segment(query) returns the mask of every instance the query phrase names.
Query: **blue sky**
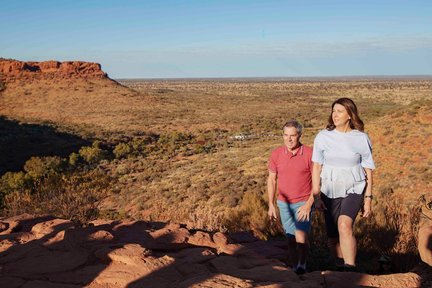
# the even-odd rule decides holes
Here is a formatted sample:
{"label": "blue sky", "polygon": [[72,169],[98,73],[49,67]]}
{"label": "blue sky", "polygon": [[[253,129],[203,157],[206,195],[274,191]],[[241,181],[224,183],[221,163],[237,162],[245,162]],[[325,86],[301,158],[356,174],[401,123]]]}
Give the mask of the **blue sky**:
{"label": "blue sky", "polygon": [[130,1],[91,0],[55,1],[0,1],[0,24],[1,30],[0,57],[29,61],[60,60],[81,60],[101,63],[104,70],[113,78],[166,78],[189,77],[237,77],[377,75],[432,75],[432,1],[406,1],[392,0],[298,1],[222,1]]}

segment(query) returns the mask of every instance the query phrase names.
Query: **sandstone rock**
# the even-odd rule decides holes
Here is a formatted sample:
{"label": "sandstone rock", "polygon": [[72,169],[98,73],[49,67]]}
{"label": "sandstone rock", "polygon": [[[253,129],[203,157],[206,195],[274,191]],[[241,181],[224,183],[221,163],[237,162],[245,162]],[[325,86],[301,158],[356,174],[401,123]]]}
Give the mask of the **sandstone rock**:
{"label": "sandstone rock", "polygon": [[255,287],[252,285],[252,281],[246,281],[242,279],[227,275],[221,274],[213,274],[211,275],[201,276],[186,280],[186,281],[179,283],[179,288],[188,288],[186,287],[195,288],[244,288]]}
{"label": "sandstone rock", "polygon": [[327,271],[323,273],[327,287],[341,288],[360,287],[406,287],[404,288],[413,287],[421,287],[421,283],[422,281],[420,276],[414,273],[402,273],[395,275],[371,275],[359,273],[349,272],[339,272]]}
{"label": "sandstone rock", "polygon": [[257,241],[260,239],[257,239],[254,235],[249,232],[235,232],[237,233],[232,233],[229,235],[231,239],[237,243],[248,243]]}
{"label": "sandstone rock", "polygon": [[11,220],[7,222],[2,222],[4,226],[3,227],[4,229],[7,225],[7,229],[1,231],[0,234],[1,235],[10,234],[18,225],[19,223],[20,222]]}
{"label": "sandstone rock", "polygon": [[203,263],[208,261],[218,256],[215,253],[208,249],[203,247],[198,247],[196,248],[191,248],[183,249],[180,251],[176,253],[170,254],[171,255],[177,259],[181,260],[185,262],[193,264],[198,263]]}
{"label": "sandstone rock", "polygon": [[96,63],[77,61],[71,61],[61,62],[55,61],[33,62],[24,62],[16,60],[10,60],[0,59],[0,73],[4,79],[0,79],[8,83],[11,79],[24,78],[22,79],[30,78],[45,79],[78,77],[83,78],[107,78],[107,74],[101,70],[100,64]]}
{"label": "sandstone rock", "polygon": [[192,233],[178,224],[150,223],[141,221],[129,222],[95,222],[94,226],[82,228],[70,226],[70,221],[44,217],[32,218],[27,215],[11,219],[1,219],[5,223],[10,223],[15,229],[6,228],[9,233],[0,236],[0,287],[58,287],[62,288],[83,287],[91,288],[144,287],[264,287],[268,288],[287,287],[409,287],[418,287],[429,283],[430,267],[424,264],[427,269],[403,274],[394,274],[377,276],[358,273],[314,272],[299,276],[277,259],[285,252],[285,244],[268,241],[243,241],[239,244],[222,233],[209,234],[201,231]]}
{"label": "sandstone rock", "polygon": [[81,250],[69,251],[65,252],[59,251],[50,251],[46,249],[37,253],[31,254],[24,258],[17,261],[11,262],[4,264],[4,272],[10,275],[28,277],[34,275],[40,275],[46,273],[52,273],[72,270],[87,262],[88,255],[85,251]]}
{"label": "sandstone rock", "polygon": [[46,279],[52,282],[59,282],[66,281],[71,284],[80,285],[81,288],[86,284],[91,283],[100,272],[104,270],[107,265],[103,264],[99,264],[93,265],[89,264],[89,265],[76,269],[69,271],[45,274]]}
{"label": "sandstone rock", "polygon": [[6,251],[17,243],[8,239],[4,239],[6,240],[1,240],[0,243],[0,253],[1,253]]}
{"label": "sandstone rock", "polygon": [[219,247],[227,245],[229,241],[228,242],[228,237],[224,234],[220,232],[216,232],[213,236],[213,240]]}
{"label": "sandstone rock", "polygon": [[180,228],[180,225],[176,224],[170,224],[163,228],[149,233],[155,241],[154,245],[151,249],[162,250],[178,250],[182,248],[191,246],[187,242],[190,235],[189,231],[184,228]]}
{"label": "sandstone rock", "polygon": [[198,246],[203,246],[216,248],[218,245],[214,242],[209,234],[201,231],[197,231],[197,232],[188,238],[187,242],[190,244]]}
{"label": "sandstone rock", "polygon": [[126,265],[145,265],[145,258],[150,255],[151,251],[143,247],[138,244],[127,244],[121,247],[106,247],[99,250],[95,252],[95,256],[104,261],[109,261],[122,263]]}
{"label": "sandstone rock", "polygon": [[49,237],[49,234],[53,233],[58,234],[54,231],[59,231],[67,229],[74,226],[74,225],[71,221],[67,220],[59,219],[55,219],[47,221],[38,223],[31,228],[31,232],[35,235],[36,239],[39,239],[43,237]]}
{"label": "sandstone rock", "polygon": [[[210,261],[212,264],[221,274],[234,275],[243,279],[247,279],[262,282],[268,281],[275,282],[294,281],[298,281],[298,277],[292,270],[282,266],[282,263],[273,263],[266,259],[245,258],[225,256],[220,256]],[[251,261],[257,261],[254,263]]]}
{"label": "sandstone rock", "polygon": [[30,281],[21,286],[23,288],[78,288],[82,286],[60,283],[55,283],[44,281],[37,280],[35,281]]}
{"label": "sandstone rock", "polygon": [[25,280],[18,278],[10,277],[6,277],[8,276],[2,277],[0,275],[0,287],[16,288],[21,287],[25,282]]}
{"label": "sandstone rock", "polygon": [[8,230],[9,227],[9,223],[5,222],[0,222],[0,233],[4,231]]}
{"label": "sandstone rock", "polygon": [[[127,265],[122,262],[113,262],[108,265],[96,278],[89,286],[90,287],[95,284],[99,285],[103,284],[106,287],[151,287],[153,286],[144,286],[142,282],[158,283],[158,282],[171,284],[176,281],[183,280],[183,276],[173,267],[174,259],[168,256],[158,258],[152,257],[147,257],[142,261],[141,265]],[[161,287],[169,287],[164,285]],[[130,283],[136,283],[133,285]]]}

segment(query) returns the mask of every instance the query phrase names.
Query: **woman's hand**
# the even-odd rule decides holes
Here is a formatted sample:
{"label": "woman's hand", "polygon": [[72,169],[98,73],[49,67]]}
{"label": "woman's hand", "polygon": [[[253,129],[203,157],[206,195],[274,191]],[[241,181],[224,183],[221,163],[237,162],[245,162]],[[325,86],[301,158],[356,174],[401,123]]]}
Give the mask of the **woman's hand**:
{"label": "woman's hand", "polygon": [[364,204],[362,217],[365,217],[366,218],[370,216],[371,212],[371,207],[372,199],[370,197],[366,197],[364,200]]}
{"label": "woman's hand", "polygon": [[269,219],[271,220],[275,220],[277,219],[277,215],[276,210],[274,205],[269,205],[268,214]]}

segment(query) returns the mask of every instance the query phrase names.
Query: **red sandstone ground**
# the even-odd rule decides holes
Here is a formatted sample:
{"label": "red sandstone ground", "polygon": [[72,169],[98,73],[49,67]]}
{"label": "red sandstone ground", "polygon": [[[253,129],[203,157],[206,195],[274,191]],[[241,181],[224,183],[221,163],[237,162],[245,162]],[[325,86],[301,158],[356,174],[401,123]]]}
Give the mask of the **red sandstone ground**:
{"label": "red sandstone ground", "polygon": [[280,260],[285,260],[285,246],[282,242],[260,241],[246,233],[226,235],[219,232],[211,233],[190,230],[177,224],[155,223],[140,221],[96,221],[83,228],[77,227],[70,221],[48,217],[35,217],[28,215],[21,216],[0,220],[0,286],[9,288],[52,287],[64,288],[81,287],[107,288],[114,287],[297,287],[417,287],[431,284],[425,270],[401,274],[375,276],[349,272],[314,272],[298,276]]}

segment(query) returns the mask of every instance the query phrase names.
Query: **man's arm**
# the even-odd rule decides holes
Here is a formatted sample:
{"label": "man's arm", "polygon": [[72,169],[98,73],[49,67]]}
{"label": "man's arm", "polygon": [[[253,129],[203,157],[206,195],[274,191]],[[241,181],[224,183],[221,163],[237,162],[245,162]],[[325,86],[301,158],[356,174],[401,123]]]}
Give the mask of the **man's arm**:
{"label": "man's arm", "polygon": [[[309,198],[308,199],[304,205],[300,207],[299,208],[297,211],[297,216],[299,221],[307,221],[311,220],[309,218],[311,209],[314,202],[314,196],[313,189],[311,189]],[[313,172],[314,166],[312,161],[310,159],[310,164],[311,168],[310,173],[311,173],[311,177],[313,177]]]}
{"label": "man's arm", "polygon": [[268,215],[270,219],[274,219],[278,217],[277,216],[276,210],[274,205],[275,203],[274,199],[275,201],[276,184],[277,174],[274,172],[269,171],[268,179],[267,182],[267,186],[268,198],[269,204]]}

